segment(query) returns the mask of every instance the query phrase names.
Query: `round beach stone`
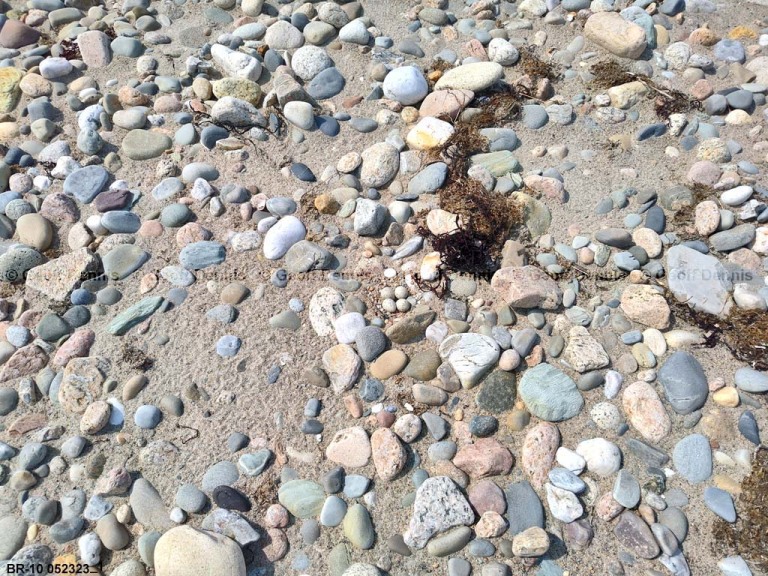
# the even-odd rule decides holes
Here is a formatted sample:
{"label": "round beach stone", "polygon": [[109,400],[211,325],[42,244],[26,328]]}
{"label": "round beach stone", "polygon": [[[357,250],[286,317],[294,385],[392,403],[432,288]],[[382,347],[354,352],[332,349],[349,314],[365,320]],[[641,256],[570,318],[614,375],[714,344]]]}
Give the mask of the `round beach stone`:
{"label": "round beach stone", "polygon": [[164,134],[148,130],[136,129],[131,131],[122,139],[122,151],[128,158],[139,161],[148,160],[159,157],[164,152],[172,147],[172,142],[171,138]]}
{"label": "round beach stone", "polygon": [[53,240],[53,228],[48,220],[42,215],[35,213],[29,213],[21,216],[16,223],[16,228],[20,241],[39,251],[44,251],[49,248]]}
{"label": "round beach stone", "polygon": [[421,101],[427,96],[429,89],[426,79],[420,69],[413,66],[402,66],[389,72],[384,80],[383,85],[384,96],[401,104],[407,106],[413,105]]}
{"label": "round beach stone", "polygon": [[658,372],[658,380],[663,386],[667,400],[675,411],[679,414],[686,415],[702,407],[706,401],[708,394],[707,378],[700,363],[689,352],[679,351],[672,354],[664,363]]}
{"label": "round beach stone", "polygon": [[[202,576],[206,574],[226,574],[234,576],[246,576],[245,562],[239,546],[235,541],[222,535],[185,526],[180,526],[171,529],[164,533],[157,542],[154,551],[154,567],[156,576]],[[189,558],[199,559],[191,564]]]}
{"label": "round beach stone", "polygon": [[711,476],[713,464],[712,459],[712,452],[709,441],[706,437],[700,434],[692,434],[679,441],[675,446],[672,454],[675,467],[678,473],[690,483],[699,483],[704,482]]}

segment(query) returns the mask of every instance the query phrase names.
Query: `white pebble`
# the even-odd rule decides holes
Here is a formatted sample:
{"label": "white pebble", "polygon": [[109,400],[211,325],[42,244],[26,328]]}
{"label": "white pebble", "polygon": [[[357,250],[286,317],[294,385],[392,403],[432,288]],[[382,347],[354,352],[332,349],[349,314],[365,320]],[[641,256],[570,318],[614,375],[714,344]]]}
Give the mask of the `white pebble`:
{"label": "white pebble", "polygon": [[187,518],[186,513],[182,509],[178,507],[174,507],[170,512],[170,518],[173,522],[177,524],[181,524],[185,522]]}

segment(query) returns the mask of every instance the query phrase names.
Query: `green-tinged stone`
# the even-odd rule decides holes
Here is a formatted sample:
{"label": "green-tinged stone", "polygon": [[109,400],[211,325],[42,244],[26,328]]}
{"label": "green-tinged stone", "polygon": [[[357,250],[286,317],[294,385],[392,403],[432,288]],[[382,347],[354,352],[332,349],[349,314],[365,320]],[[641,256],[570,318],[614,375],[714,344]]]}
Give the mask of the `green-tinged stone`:
{"label": "green-tinged stone", "polygon": [[349,566],[351,561],[347,547],[345,543],[339,543],[331,549],[331,551],[328,556],[328,572],[329,576],[342,576]]}
{"label": "green-tinged stone", "polygon": [[130,159],[139,161],[152,159],[158,157],[164,152],[172,147],[173,143],[170,137],[164,134],[148,130],[136,129],[130,131],[125,137],[122,142],[122,149],[125,155]]}
{"label": "green-tinged stone", "polygon": [[439,355],[436,350],[426,350],[414,354],[411,358],[404,372],[404,375],[419,381],[428,381],[435,378],[437,370],[442,362]]}
{"label": "green-tinged stone", "polygon": [[243,100],[257,106],[262,94],[261,87],[254,81],[244,78],[225,78],[211,82],[213,92],[217,99],[220,99],[228,96]]}
{"label": "green-tinged stone", "polygon": [[299,329],[301,325],[301,321],[298,315],[291,310],[286,310],[270,318],[269,323],[272,328],[280,328],[294,331]]}
{"label": "green-tinged stone", "polygon": [[372,548],[375,540],[375,533],[372,521],[368,511],[362,504],[355,504],[349,508],[344,518],[343,525],[344,536],[356,547],[360,549],[365,550]]}
{"label": "green-tinged stone", "polygon": [[522,167],[519,161],[513,156],[512,152],[505,150],[474,155],[470,159],[471,166],[479,165],[483,166],[489,170],[491,174],[497,178],[512,173],[521,171]]}
{"label": "green-tinged stone", "polygon": [[514,374],[500,370],[496,370],[486,377],[482,384],[479,392],[476,397],[476,403],[478,407],[491,413],[496,414],[510,410],[514,407],[516,394],[515,385],[515,378]]}
{"label": "green-tinged stone", "polygon": [[516,192],[512,194],[513,200],[522,204],[523,210],[524,222],[532,237],[538,237],[547,233],[550,226],[552,217],[550,211],[545,204],[527,194],[520,192]]}
{"label": "green-tinged stone", "polygon": [[19,100],[21,93],[19,88],[19,84],[24,75],[22,71],[12,67],[4,67],[0,69],[0,113],[8,113],[14,110]]}
{"label": "green-tinged stone", "polygon": [[557,422],[569,419],[577,415],[584,405],[584,401],[574,381],[564,373],[550,364],[542,363],[526,371],[523,376],[518,387],[518,393],[531,413],[542,420]]}
{"label": "green-tinged stone", "polygon": [[142,322],[149,317],[159,308],[163,301],[163,298],[159,296],[151,296],[143,299],[115,317],[106,330],[113,335],[122,335],[128,332],[132,328]]}
{"label": "green-tinged stone", "polygon": [[326,495],[321,485],[315,482],[306,480],[293,480],[284,484],[279,488],[278,495],[279,502],[295,516],[302,519],[314,517],[319,515],[325,500]]}
{"label": "green-tinged stone", "polygon": [[417,309],[400,320],[388,328],[386,332],[391,341],[397,344],[404,344],[419,340],[423,337],[426,329],[434,320],[435,316],[434,312],[430,310],[423,310]]}
{"label": "green-tinged stone", "polygon": [[443,557],[460,551],[469,541],[472,535],[471,529],[465,526],[460,526],[435,537],[427,544],[427,552],[430,556]]}

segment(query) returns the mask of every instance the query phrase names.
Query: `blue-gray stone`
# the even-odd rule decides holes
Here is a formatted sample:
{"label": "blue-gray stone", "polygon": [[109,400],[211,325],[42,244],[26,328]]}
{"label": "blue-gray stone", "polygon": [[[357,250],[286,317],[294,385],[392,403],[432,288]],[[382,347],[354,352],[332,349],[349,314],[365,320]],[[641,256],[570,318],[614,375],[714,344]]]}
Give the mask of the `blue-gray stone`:
{"label": "blue-gray stone", "polygon": [[367,492],[370,481],[367,477],[360,475],[346,475],[344,479],[344,484],[343,493],[348,498],[358,498],[362,496]]}
{"label": "blue-gray stone", "polygon": [[436,162],[428,166],[422,170],[411,179],[408,185],[408,193],[418,195],[425,193],[435,193],[444,183],[448,174],[448,165],[442,162]]}
{"label": "blue-gray stone", "polygon": [[250,440],[248,436],[244,434],[238,432],[234,432],[230,434],[227,440],[227,447],[231,453],[235,453],[244,448],[249,444]]}
{"label": "blue-gray stone", "polygon": [[525,126],[530,129],[540,129],[548,123],[549,119],[546,109],[542,106],[535,104],[523,106],[523,113],[522,120]]}
{"label": "blue-gray stone", "polygon": [[510,128],[486,128],[480,130],[480,135],[489,140],[490,144],[489,151],[505,150],[513,150],[519,146],[520,142],[514,130]]}
{"label": "blue-gray stone", "polygon": [[742,89],[729,92],[725,97],[729,106],[735,109],[747,110],[751,109],[754,104],[754,97],[752,92]]}
{"label": "blue-gray stone", "polygon": [[307,93],[316,100],[322,100],[331,98],[341,93],[345,86],[345,79],[336,67],[330,67],[322,71],[316,76],[312,80],[307,87]]}
{"label": "blue-gray stone", "polygon": [[341,127],[338,121],[332,117],[322,115],[324,116],[316,116],[316,124],[319,130],[325,135],[331,137],[335,137],[340,133]]}
{"label": "blue-gray stone", "polygon": [[208,468],[202,479],[201,486],[204,492],[209,493],[219,486],[230,486],[236,482],[240,476],[236,466],[232,463],[227,461],[221,461]]}
{"label": "blue-gray stone", "polygon": [[365,378],[360,386],[359,392],[360,398],[366,402],[375,402],[381,399],[385,392],[383,383],[380,380],[370,377]]}
{"label": "blue-gray stone", "polygon": [[152,191],[153,198],[160,201],[169,199],[178,194],[184,189],[184,184],[180,179],[173,177],[162,180]]}
{"label": "blue-gray stone", "polygon": [[743,63],[746,58],[744,46],[741,42],[736,40],[723,39],[716,43],[713,49],[714,57],[717,60],[727,62],[734,62]]}
{"label": "blue-gray stone", "polygon": [[455,442],[450,440],[444,440],[432,444],[428,449],[428,458],[433,461],[450,460],[455,456],[458,448]]}
{"label": "blue-gray stone", "polygon": [[179,228],[194,218],[194,214],[188,206],[184,204],[176,203],[165,207],[162,209],[160,219],[163,226],[170,228]]}
{"label": "blue-gray stone", "polygon": [[692,434],[682,439],[676,444],[672,454],[673,462],[678,473],[690,483],[700,483],[706,481],[712,475],[712,453],[709,441],[706,437],[700,434]]}
{"label": "blue-gray stone", "polygon": [[238,461],[238,467],[246,476],[255,477],[259,475],[265,470],[271,459],[273,453],[268,449],[262,449],[255,452],[242,455]]}
{"label": "blue-gray stone", "polygon": [[564,10],[572,12],[576,12],[590,7],[591,0],[563,0],[562,5]]}
{"label": "blue-gray stone", "polygon": [[445,419],[436,414],[429,412],[425,412],[421,417],[431,436],[436,440],[442,440],[448,433],[449,426]]}
{"label": "blue-gray stone", "polygon": [[763,393],[768,392],[768,374],[749,367],[743,367],[736,371],[734,379],[736,386],[740,389],[752,393]]}
{"label": "blue-gray stone", "polygon": [[713,487],[707,487],[704,492],[704,501],[708,508],[718,516],[727,522],[732,523],[736,521],[736,512],[732,498],[730,494],[724,490]]}
{"label": "blue-gray stone", "polygon": [[538,496],[528,481],[524,480],[509,485],[505,492],[507,507],[506,515],[509,526],[508,532],[510,536],[514,536],[529,528],[534,527],[544,528],[545,519],[543,506]]}
{"label": "blue-gray stone", "polygon": [[487,437],[492,435],[498,430],[498,421],[494,416],[480,415],[474,415],[470,421],[469,430],[471,434],[477,437]]}
{"label": "blue-gray stone", "polygon": [[111,511],[113,507],[113,504],[98,494],[94,494],[90,499],[83,514],[85,519],[93,522],[97,521]]}
{"label": "blue-gray stone", "polygon": [[219,172],[214,165],[204,162],[194,162],[186,165],[182,170],[182,180],[189,183],[194,182],[197,178],[201,178],[207,181],[212,181],[219,178]]}
{"label": "blue-gray stone", "polygon": [[136,411],[134,417],[134,421],[136,425],[143,429],[154,429],[159,423],[162,417],[162,413],[156,406],[150,405],[141,405]]}
{"label": "blue-gray stone", "polygon": [[372,119],[359,117],[355,117],[350,120],[349,123],[352,128],[361,133],[369,133],[375,131],[378,127],[378,122]]}
{"label": "blue-gray stone", "polygon": [[237,310],[233,306],[226,304],[219,304],[206,313],[207,318],[226,324],[233,322],[237,316]]}
{"label": "blue-gray stone", "polygon": [[641,488],[639,483],[635,477],[626,469],[619,470],[619,472],[614,483],[612,495],[617,502],[626,508],[634,508],[640,502],[641,494]]}
{"label": "blue-gray stone", "polygon": [[523,376],[518,387],[518,392],[532,414],[541,419],[553,422],[557,422],[569,419],[577,415],[584,405],[584,401],[574,381],[564,373],[550,364],[542,363],[526,371]]}
{"label": "blue-gray stone", "polygon": [[85,523],[84,519],[78,516],[77,516],[62,520],[52,525],[48,532],[49,536],[56,542],[59,544],[63,544],[72,541],[82,533]]}
{"label": "blue-gray stone", "polygon": [[496,549],[493,543],[489,540],[482,538],[477,538],[470,542],[468,549],[469,554],[476,557],[481,557],[483,558],[492,556],[495,553]]}
{"label": "blue-gray stone", "polygon": [[47,454],[47,448],[45,445],[38,442],[33,442],[23,446],[19,453],[16,464],[21,470],[32,470],[42,463]]}
{"label": "blue-gray stone", "polygon": [[206,126],[201,132],[200,141],[204,147],[210,150],[214,148],[217,141],[222,140],[229,137],[229,131],[224,127],[213,125]]}
{"label": "blue-gray stone", "polygon": [[347,506],[346,502],[337,496],[331,495],[326,498],[321,511],[319,519],[322,526],[333,527],[340,525],[343,520],[347,510]]}
{"label": "blue-gray stone", "polygon": [[658,372],[658,379],[664,389],[667,400],[675,411],[679,414],[687,415],[702,407],[706,401],[708,394],[707,378],[700,363],[689,352],[679,351],[672,354],[664,363]]}
{"label": "blue-gray stone", "polygon": [[111,42],[111,48],[113,53],[118,56],[124,56],[132,58],[137,58],[142,55],[144,51],[144,47],[139,40],[125,36],[119,36]]}
{"label": "blue-gray stone", "polygon": [[665,123],[655,123],[640,128],[636,136],[637,141],[643,141],[652,137],[659,137],[665,134],[667,128]]}
{"label": "blue-gray stone", "polygon": [[163,298],[159,296],[154,296],[145,298],[116,316],[106,330],[113,335],[123,335],[133,327],[139,324],[152,315],[160,306],[163,302]]}
{"label": "blue-gray stone", "polygon": [[138,231],[141,225],[141,220],[139,216],[133,212],[120,210],[114,210],[103,214],[101,218],[101,225],[112,233],[121,233],[132,234]]}
{"label": "blue-gray stone", "polygon": [[312,171],[305,164],[296,162],[292,164],[290,170],[293,175],[298,179],[305,182],[314,182],[316,178]]}
{"label": "blue-gray stone", "polygon": [[524,329],[517,331],[513,334],[511,344],[513,349],[519,353],[523,358],[529,355],[534,346],[538,343],[540,338],[537,332],[531,328],[524,328]]}
{"label": "blue-gray stone", "polygon": [[614,263],[620,270],[627,271],[631,271],[639,269],[641,264],[631,252],[627,251],[623,251],[614,255]]}
{"label": "blue-gray stone", "polygon": [[234,357],[238,352],[241,345],[241,341],[238,337],[231,335],[225,335],[219,339],[216,345],[216,353],[223,357]]}
{"label": "blue-gray stone", "polygon": [[69,175],[64,181],[63,190],[65,194],[75,197],[79,201],[86,204],[91,202],[102,190],[108,181],[109,174],[105,168],[97,165],[92,165],[76,170]]}
{"label": "blue-gray stone", "polygon": [[176,132],[173,139],[175,144],[183,146],[193,145],[196,141],[197,143],[198,135],[194,125],[190,123],[182,125]]}
{"label": "blue-gray stone", "polygon": [[738,428],[740,433],[748,440],[757,446],[761,445],[759,429],[755,416],[752,412],[747,410],[740,417],[738,421]]}
{"label": "blue-gray stone", "polygon": [[21,193],[10,191],[0,193],[0,212],[4,214],[7,206],[11,201],[22,199]]}
{"label": "blue-gray stone", "polygon": [[659,11],[663,14],[669,16],[674,16],[681,12],[685,10],[686,6],[686,0],[664,0],[659,7]]}
{"label": "blue-gray stone", "polygon": [[747,245],[755,239],[756,231],[754,224],[742,224],[730,229],[715,233],[709,238],[711,246],[716,250],[722,252],[732,251]]}
{"label": "blue-gray stone", "polygon": [[553,485],[559,488],[578,494],[582,492],[586,489],[586,483],[571,471],[565,468],[560,467],[556,467],[548,472],[548,478]]}
{"label": "blue-gray stone", "polygon": [[224,246],[218,242],[210,241],[199,241],[187,245],[180,251],[179,258],[181,265],[190,270],[198,270],[207,268],[222,263],[226,257],[226,251]]}
{"label": "blue-gray stone", "polygon": [[178,489],[175,498],[175,505],[188,513],[197,513],[203,510],[207,504],[208,499],[204,492],[203,492],[193,484],[185,484]]}

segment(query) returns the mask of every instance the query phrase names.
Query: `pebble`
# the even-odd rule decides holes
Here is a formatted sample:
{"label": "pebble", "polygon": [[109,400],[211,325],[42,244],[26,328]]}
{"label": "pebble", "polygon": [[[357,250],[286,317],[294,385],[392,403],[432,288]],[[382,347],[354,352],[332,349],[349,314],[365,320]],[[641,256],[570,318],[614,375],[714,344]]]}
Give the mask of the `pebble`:
{"label": "pebble", "polygon": [[676,412],[683,415],[688,414],[702,407],[707,399],[708,393],[707,379],[699,362],[690,354],[686,352],[679,351],[672,354],[664,363],[658,372],[658,380],[663,386],[667,400]]}
{"label": "pebble", "polygon": [[528,408],[534,415],[548,421],[558,422],[569,419],[575,416],[581,411],[584,402],[573,380],[553,366],[543,363],[525,372],[518,388],[518,392]]}
{"label": "pebble", "polygon": [[708,439],[704,436],[700,434],[694,434],[685,437],[676,444],[672,454],[675,467],[678,473],[690,483],[700,483],[706,481],[711,476],[713,468],[712,453]]}
{"label": "pebble", "polygon": [[737,516],[732,497],[729,493],[719,488],[709,487],[704,490],[703,496],[704,502],[709,509],[715,514],[727,522],[732,523],[736,521]]}

